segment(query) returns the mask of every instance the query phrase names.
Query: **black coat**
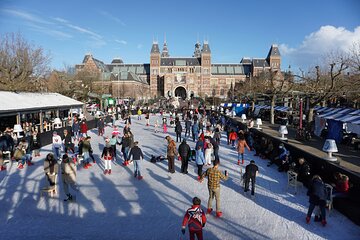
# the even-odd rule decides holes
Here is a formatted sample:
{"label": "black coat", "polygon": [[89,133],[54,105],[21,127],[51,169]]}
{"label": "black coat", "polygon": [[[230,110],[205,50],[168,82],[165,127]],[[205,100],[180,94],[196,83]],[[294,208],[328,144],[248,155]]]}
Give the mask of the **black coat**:
{"label": "black coat", "polygon": [[327,193],[324,183],[322,180],[315,178],[310,185],[308,190],[307,194],[309,197],[309,203],[311,203],[317,205],[326,205]]}
{"label": "black coat", "polygon": [[298,172],[297,180],[304,183],[304,184],[308,182],[310,179],[311,174],[310,173],[310,167],[308,163],[304,162],[301,166],[300,164],[296,169],[297,174]]}
{"label": "black coat", "polygon": [[246,166],[245,171],[245,178],[249,178],[256,177],[256,173],[258,170],[258,166],[252,163],[250,163],[250,164]]}
{"label": "black coat", "polygon": [[133,146],[135,147],[132,147],[129,154],[128,159],[129,160],[130,160],[132,156],[133,160],[139,160],[144,158],[142,151],[138,146]]}
{"label": "black coat", "polygon": [[178,148],[178,152],[179,154],[182,158],[187,157],[191,154],[190,153],[191,150],[189,146],[186,142],[182,142],[179,146]]}
{"label": "black coat", "polygon": [[30,150],[36,150],[41,148],[41,146],[40,137],[38,133],[34,139],[34,136],[31,136],[30,139]]}
{"label": "black coat", "polygon": [[182,131],[182,127],[180,123],[176,125],[175,128],[175,132],[177,133],[181,133]]}

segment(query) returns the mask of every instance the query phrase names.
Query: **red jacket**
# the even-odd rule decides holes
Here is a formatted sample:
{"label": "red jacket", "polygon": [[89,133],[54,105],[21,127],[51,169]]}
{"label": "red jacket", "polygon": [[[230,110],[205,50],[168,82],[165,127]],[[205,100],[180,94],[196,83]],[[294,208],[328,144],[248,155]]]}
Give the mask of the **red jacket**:
{"label": "red jacket", "polygon": [[205,214],[199,205],[193,205],[192,207],[187,210],[183,219],[182,226],[185,227],[187,223],[190,231],[197,231],[202,230],[203,226],[206,222],[206,216]]}
{"label": "red jacket", "polygon": [[87,133],[88,129],[87,125],[85,124],[87,123],[81,123],[80,126],[80,132],[83,133]]}
{"label": "red jacket", "polygon": [[236,132],[231,132],[229,136],[229,139],[232,140],[236,140],[237,139],[237,135]]}

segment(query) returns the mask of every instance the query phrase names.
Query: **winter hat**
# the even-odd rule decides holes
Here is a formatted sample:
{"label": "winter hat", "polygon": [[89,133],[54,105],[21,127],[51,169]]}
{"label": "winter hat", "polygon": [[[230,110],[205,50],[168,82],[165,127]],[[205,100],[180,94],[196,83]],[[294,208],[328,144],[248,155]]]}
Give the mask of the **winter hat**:
{"label": "winter hat", "polygon": [[201,201],[198,197],[194,197],[192,201],[194,205],[201,205]]}

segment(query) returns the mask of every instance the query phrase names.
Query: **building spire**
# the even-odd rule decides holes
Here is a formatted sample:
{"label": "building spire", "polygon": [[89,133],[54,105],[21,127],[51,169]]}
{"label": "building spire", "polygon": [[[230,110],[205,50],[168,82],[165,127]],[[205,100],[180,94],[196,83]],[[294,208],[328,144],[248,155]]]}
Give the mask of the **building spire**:
{"label": "building spire", "polygon": [[169,57],[169,52],[167,46],[166,39],[166,35],[164,35],[164,42],[162,52],[161,57]]}

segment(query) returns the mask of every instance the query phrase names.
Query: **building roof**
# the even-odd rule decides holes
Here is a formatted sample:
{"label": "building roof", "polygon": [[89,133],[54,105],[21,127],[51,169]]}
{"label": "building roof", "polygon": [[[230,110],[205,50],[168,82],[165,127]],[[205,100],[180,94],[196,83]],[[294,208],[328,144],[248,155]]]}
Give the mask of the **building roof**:
{"label": "building roof", "polygon": [[268,59],[272,56],[280,56],[280,52],[277,45],[275,44],[274,43],[271,47],[267,56],[267,60]]}
{"label": "building roof", "polygon": [[123,64],[124,63],[122,59],[120,58],[114,58],[111,63],[112,64]]}
{"label": "building roof", "polygon": [[144,84],[148,84],[149,83],[145,80],[141,79],[138,75],[133,72],[127,71],[121,71],[120,74],[114,73],[111,74],[111,80],[114,81],[134,81],[139,82]]}
{"label": "building roof", "polygon": [[241,59],[240,63],[243,64],[250,64],[251,65],[252,64],[252,60],[249,58],[244,57],[244,58]]}
{"label": "building roof", "polygon": [[151,50],[151,53],[160,53],[159,47],[157,42],[153,42]]}
{"label": "building roof", "polygon": [[42,93],[20,92],[16,92],[0,91],[0,116],[13,115],[18,113],[29,112],[36,112],[41,110],[58,109],[58,108],[63,109],[77,108],[82,107],[84,103],[65,96],[57,93]]}
{"label": "building roof", "polygon": [[201,61],[199,58],[191,57],[169,57],[167,58],[161,58],[161,66],[199,66]]}
{"label": "building roof", "polygon": [[266,59],[255,58],[251,61],[253,62],[253,66],[258,68],[263,67],[270,67],[269,64]]}
{"label": "building roof", "polygon": [[207,41],[204,41],[203,47],[202,50],[203,53],[211,53],[211,51],[209,45]]}
{"label": "building roof", "polygon": [[109,72],[111,72],[115,74],[119,72],[126,71],[126,72],[129,71],[137,74],[144,75],[149,75],[150,73],[150,64],[128,64],[116,65],[111,64],[107,65]]}
{"label": "building roof", "polygon": [[85,64],[91,57],[98,69],[99,69],[103,72],[105,72],[109,71],[106,65],[107,64],[105,64],[101,61],[95,58],[90,54],[86,54],[84,58],[82,63]]}
{"label": "building roof", "polygon": [[236,64],[212,64],[211,67],[211,74],[214,75],[246,75],[251,72],[251,67],[250,65]]}

